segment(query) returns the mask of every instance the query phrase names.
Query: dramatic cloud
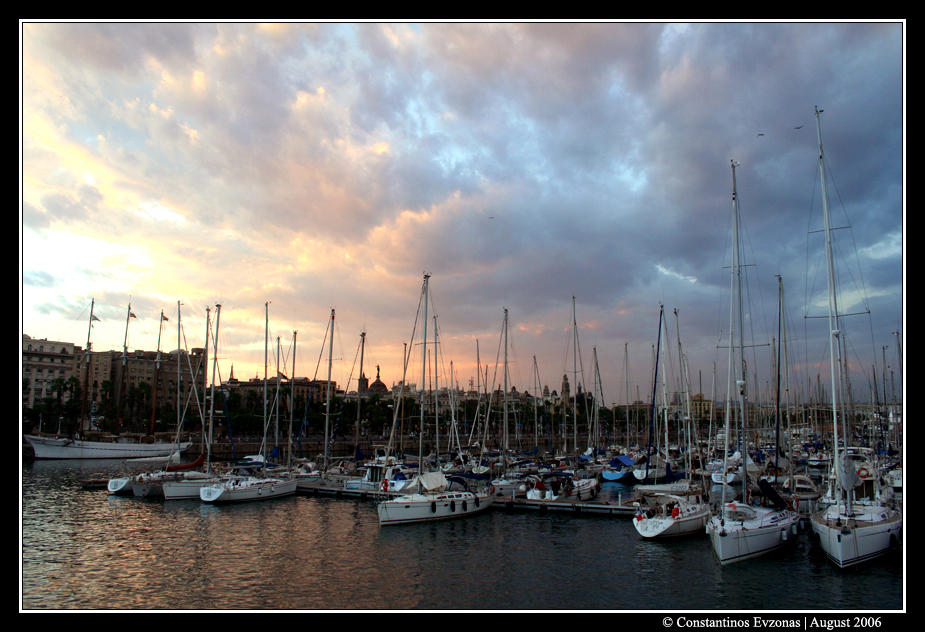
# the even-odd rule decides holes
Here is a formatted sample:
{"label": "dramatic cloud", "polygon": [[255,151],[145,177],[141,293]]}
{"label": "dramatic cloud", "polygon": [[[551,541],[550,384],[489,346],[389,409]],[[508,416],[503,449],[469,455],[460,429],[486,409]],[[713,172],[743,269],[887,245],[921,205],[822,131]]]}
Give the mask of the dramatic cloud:
{"label": "dramatic cloud", "polygon": [[[664,303],[671,337],[678,327],[692,376],[711,374],[728,328],[732,211],[731,160],[735,160],[749,287],[749,320],[760,343],[776,336],[777,275],[782,276],[802,385],[815,378],[826,339],[823,322],[802,317],[825,307],[818,150],[814,106],[821,108],[831,207],[845,264],[845,311],[870,307],[870,320],[858,327],[853,366],[865,371],[903,327],[904,142],[903,23],[284,23],[27,23],[22,24],[22,332],[84,344],[90,298],[103,319],[94,328],[94,348],[121,348],[126,304],[133,303],[132,346],[153,348],[161,310],[182,316],[191,345],[202,345],[206,306],[222,305],[220,348],[223,375],[263,375],[264,305],[269,301],[270,336],[287,348],[296,329],[305,374],[313,373],[332,307],[336,310],[337,380],[346,382],[362,329],[367,331],[366,367],[380,364],[387,384],[399,380],[403,344],[409,340],[424,273],[428,272],[445,355],[463,386],[475,375],[477,339],[483,363],[494,360],[504,307],[510,311],[517,388],[532,389],[533,355],[551,389],[570,368],[573,295],[587,385],[592,347],[596,348],[608,400],[624,399],[624,345],[628,345],[632,385],[647,385],[660,303]],[[757,367],[769,380],[767,357]]]}

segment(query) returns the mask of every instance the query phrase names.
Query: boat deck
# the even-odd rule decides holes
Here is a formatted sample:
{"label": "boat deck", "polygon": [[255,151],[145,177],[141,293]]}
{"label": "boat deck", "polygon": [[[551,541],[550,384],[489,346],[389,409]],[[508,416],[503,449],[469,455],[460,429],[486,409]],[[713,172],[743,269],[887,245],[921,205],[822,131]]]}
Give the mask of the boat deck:
{"label": "boat deck", "polygon": [[830,528],[836,528],[841,526],[854,527],[867,527],[877,525],[891,524],[902,520],[902,514],[894,511],[892,516],[885,520],[872,521],[847,518],[837,520],[831,519],[819,520],[818,522]]}

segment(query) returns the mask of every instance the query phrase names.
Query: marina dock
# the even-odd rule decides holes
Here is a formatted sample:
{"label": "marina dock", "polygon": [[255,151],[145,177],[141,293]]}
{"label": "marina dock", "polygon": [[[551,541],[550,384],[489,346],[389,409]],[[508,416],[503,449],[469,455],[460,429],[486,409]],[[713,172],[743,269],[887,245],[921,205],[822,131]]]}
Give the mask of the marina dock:
{"label": "marina dock", "polygon": [[[635,515],[636,507],[632,504],[639,499],[634,494],[626,497],[618,496],[617,501],[573,500],[534,500],[518,497],[496,496],[492,503],[492,509],[537,511],[541,513],[548,512],[557,512],[575,514],[585,514],[629,518]],[[348,490],[334,483],[319,480],[299,482],[296,493],[314,496],[325,496],[339,498],[351,498],[363,500],[380,500],[397,497],[407,493],[406,491],[387,492],[379,490]]]}

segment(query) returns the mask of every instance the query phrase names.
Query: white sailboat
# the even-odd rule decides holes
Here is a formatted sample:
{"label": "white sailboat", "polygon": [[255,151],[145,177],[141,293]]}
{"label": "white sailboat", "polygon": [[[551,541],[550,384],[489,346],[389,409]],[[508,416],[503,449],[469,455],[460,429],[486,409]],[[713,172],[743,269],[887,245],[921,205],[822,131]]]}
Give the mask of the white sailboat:
{"label": "white sailboat", "polygon": [[[218,352],[218,336],[220,321],[221,305],[216,303],[216,318],[215,333],[213,337],[213,368],[210,401],[208,436],[204,436],[204,442],[206,446],[206,456],[204,460],[205,470],[199,470],[190,468],[160,482],[161,494],[165,500],[200,499],[200,488],[206,485],[218,482],[219,478],[212,468],[211,451],[214,411],[215,387]],[[206,348],[208,348],[208,325],[207,325]],[[207,323],[209,311],[207,307]],[[204,464],[200,460],[200,465]]]}
{"label": "white sailboat", "polygon": [[[192,471],[201,466],[205,461],[205,456],[201,454],[193,463],[169,465],[170,461],[162,469],[151,472],[142,472],[132,477],[131,488],[134,496],[144,498],[164,498],[163,484],[175,481],[184,480],[187,471]],[[181,401],[180,384],[180,359],[183,355],[178,353],[177,402],[177,441],[179,441],[185,415],[181,415],[180,408]],[[187,356],[191,379],[190,395],[196,395],[196,388],[197,376]],[[206,333],[204,349],[208,350],[210,326],[210,308],[206,309]],[[181,332],[180,303],[178,300],[178,349],[181,349]],[[203,428],[205,428],[205,417],[197,396],[197,408],[199,412]],[[159,329],[158,348],[158,365],[160,350],[160,331]],[[201,372],[205,377],[207,367],[202,365]],[[203,384],[203,404],[205,397],[205,378]],[[162,311],[160,320],[161,326],[165,319]],[[152,415],[152,427],[154,422]]]}
{"label": "white sailboat", "polygon": [[[456,518],[483,512],[491,506],[493,498],[488,490],[472,491],[448,491],[446,477],[442,471],[428,472],[423,471],[425,459],[419,458],[419,473],[409,488],[417,487],[417,492],[407,494],[379,502],[377,506],[377,512],[380,526],[395,525]],[[419,454],[423,456],[424,400],[424,393],[426,381],[428,285],[430,274],[425,274],[422,288],[423,324],[421,399],[421,412],[419,440]],[[404,387],[409,355],[405,357],[400,397]],[[396,404],[393,420],[393,437],[399,408]],[[389,446],[386,452],[386,458],[393,442],[390,436]]]}
{"label": "white sailboat", "polygon": [[[270,499],[295,494],[298,480],[287,472],[279,477],[267,473],[266,463],[261,450],[260,459],[252,459],[255,465],[263,465],[256,474],[242,475],[234,473],[222,477],[216,482],[202,486],[199,491],[200,500],[211,504],[244,502]],[[265,364],[264,395],[264,438],[260,448],[265,447],[268,424],[267,410],[267,385],[266,366],[268,334],[268,303],[266,303]]]}
{"label": "white sailboat", "polygon": [[640,505],[633,520],[634,526],[641,537],[649,539],[675,537],[702,533],[711,515],[709,504],[703,503],[700,496],[691,496],[663,493],[652,496],[653,504],[644,511]]}
{"label": "white sailboat", "polygon": [[840,335],[838,306],[822,143],[820,110],[816,108],[818,147],[828,275],[829,339],[832,404],[834,486],[835,500],[813,515],[811,521],[813,531],[819,539],[819,543],[828,558],[840,568],[852,566],[884,555],[899,544],[902,527],[902,513],[876,495],[873,499],[861,501],[855,498],[855,488],[864,482],[861,470],[846,448],[839,448],[839,440],[847,446],[847,421],[839,395],[842,391],[841,359],[843,340]]}
{"label": "white sailboat", "polygon": [[[83,438],[79,432],[72,436],[25,435],[25,438],[33,449],[36,459],[127,459],[161,457],[166,457],[177,451],[183,452],[190,447],[191,442],[176,443],[159,441],[148,443],[124,437],[115,437],[110,440],[90,440]],[[93,321],[101,320],[93,314],[95,301],[91,299],[90,313],[84,370],[83,399],[80,431],[86,426],[86,396],[88,391],[89,363],[91,348],[91,335]],[[130,304],[127,319],[133,316]]]}
{"label": "white sailboat", "polygon": [[[727,502],[727,485],[722,486],[721,500],[717,513],[711,517],[706,526],[717,559],[723,565],[757,557],[765,554],[787,543],[791,533],[795,534],[800,515],[777,504],[773,507],[753,506],[748,504],[748,468],[743,466],[741,501]],[[732,267],[729,348],[729,395],[737,394],[736,402],[727,401],[724,436],[724,458],[728,461],[730,426],[734,423],[733,409],[737,409],[740,431],[743,437],[746,414],[746,368],[744,356],[744,320],[742,304],[742,288],[739,234],[739,214],[735,172],[737,164],[731,160],[733,187],[733,263]],[[729,471],[728,462],[723,467],[724,473]],[[737,349],[738,361],[734,360]],[[734,376],[734,367],[739,367]],[[743,450],[748,451],[743,441]]]}
{"label": "white sailboat", "polygon": [[[689,460],[687,467],[687,476],[683,479],[662,485],[649,485],[637,486],[635,490],[644,494],[650,489],[659,490],[650,498],[654,501],[647,512],[638,507],[633,523],[639,535],[646,539],[659,539],[702,533],[711,515],[711,508],[698,493],[703,486],[693,482],[693,469]],[[675,312],[682,386],[685,394],[686,409],[684,419],[690,427],[691,416],[690,411],[689,387],[681,345],[678,312],[675,308]],[[689,459],[692,452],[691,432],[689,426],[686,432],[688,443],[686,451]]]}

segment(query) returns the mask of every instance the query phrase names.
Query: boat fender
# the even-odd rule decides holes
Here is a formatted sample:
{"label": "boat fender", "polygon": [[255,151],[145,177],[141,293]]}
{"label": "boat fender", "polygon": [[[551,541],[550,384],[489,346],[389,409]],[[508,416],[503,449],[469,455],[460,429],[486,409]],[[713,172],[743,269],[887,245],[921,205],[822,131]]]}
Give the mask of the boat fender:
{"label": "boat fender", "polygon": [[869,478],[870,474],[869,470],[865,467],[860,467],[857,472],[859,477],[863,479]]}
{"label": "boat fender", "polygon": [[462,509],[465,513],[467,510],[467,502],[464,500],[462,503]]}
{"label": "boat fender", "polygon": [[384,492],[388,491],[389,485],[389,483],[387,479],[383,479],[381,486],[382,487],[382,491]]}
{"label": "boat fender", "polygon": [[455,512],[456,507],[455,503],[456,502],[451,500],[450,503],[450,508],[451,512]]}
{"label": "boat fender", "polygon": [[494,485],[491,485],[490,488],[490,494],[493,495],[495,494],[495,489]]}
{"label": "boat fender", "polygon": [[436,502],[432,502],[431,505],[431,512],[434,513],[437,511]]}
{"label": "boat fender", "polygon": [[476,507],[478,508],[480,503],[478,496],[476,496],[474,502]]}

